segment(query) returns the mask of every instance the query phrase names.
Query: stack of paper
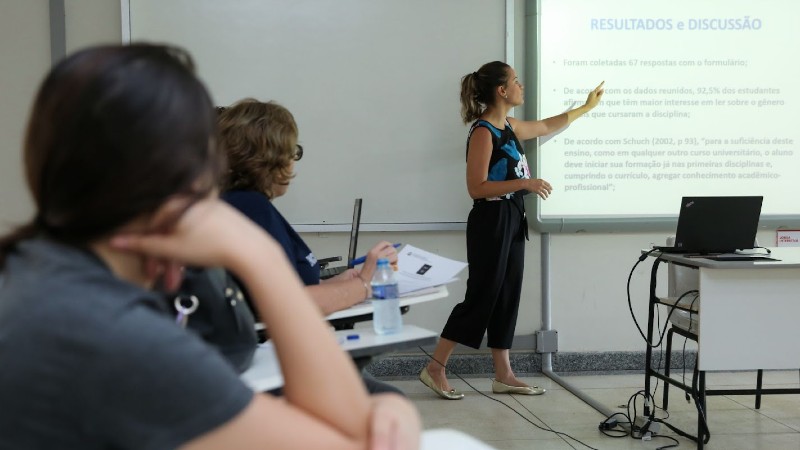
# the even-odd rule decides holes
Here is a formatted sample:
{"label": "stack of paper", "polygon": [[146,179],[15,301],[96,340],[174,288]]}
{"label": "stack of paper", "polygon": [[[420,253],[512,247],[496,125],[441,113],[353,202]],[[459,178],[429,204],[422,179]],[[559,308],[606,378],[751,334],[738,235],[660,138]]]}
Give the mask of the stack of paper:
{"label": "stack of paper", "polygon": [[406,245],[398,253],[398,269],[394,274],[398,283],[399,295],[449,283],[457,280],[456,275],[465,268],[468,264],[439,256],[410,245]]}

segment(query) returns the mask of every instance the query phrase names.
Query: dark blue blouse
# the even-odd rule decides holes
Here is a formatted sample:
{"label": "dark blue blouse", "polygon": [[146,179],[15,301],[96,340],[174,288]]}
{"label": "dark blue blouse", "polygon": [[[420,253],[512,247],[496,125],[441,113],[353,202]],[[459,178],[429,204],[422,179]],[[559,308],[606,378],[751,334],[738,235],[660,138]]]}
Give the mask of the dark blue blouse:
{"label": "dark blue blouse", "polygon": [[305,285],[315,285],[320,283],[320,268],[316,258],[307,245],[288,222],[272,204],[269,198],[262,193],[255,191],[234,190],[223,194],[222,199],[237,209],[264,229],[282,246],[288,258]]}

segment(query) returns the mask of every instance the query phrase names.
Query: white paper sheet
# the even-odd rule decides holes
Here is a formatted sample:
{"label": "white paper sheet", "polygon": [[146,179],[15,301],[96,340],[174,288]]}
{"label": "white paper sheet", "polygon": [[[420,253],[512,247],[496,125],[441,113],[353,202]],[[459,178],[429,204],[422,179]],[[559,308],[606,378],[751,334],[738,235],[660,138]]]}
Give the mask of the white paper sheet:
{"label": "white paper sheet", "polygon": [[398,269],[394,274],[398,282],[399,295],[456,281],[456,275],[467,267],[466,263],[457,261],[434,254],[407,244],[398,253]]}

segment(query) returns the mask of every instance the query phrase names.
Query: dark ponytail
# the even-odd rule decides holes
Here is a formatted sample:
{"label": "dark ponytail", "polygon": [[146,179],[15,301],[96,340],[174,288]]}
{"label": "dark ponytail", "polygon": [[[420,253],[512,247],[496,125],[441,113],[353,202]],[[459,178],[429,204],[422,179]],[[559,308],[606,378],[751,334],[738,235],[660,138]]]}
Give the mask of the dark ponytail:
{"label": "dark ponytail", "polygon": [[506,85],[509,80],[509,65],[500,61],[494,61],[485,64],[476,72],[465,75],[461,80],[461,91],[460,95],[461,105],[461,117],[465,124],[471,123],[479,117],[485,109],[495,101],[494,93],[496,87]]}

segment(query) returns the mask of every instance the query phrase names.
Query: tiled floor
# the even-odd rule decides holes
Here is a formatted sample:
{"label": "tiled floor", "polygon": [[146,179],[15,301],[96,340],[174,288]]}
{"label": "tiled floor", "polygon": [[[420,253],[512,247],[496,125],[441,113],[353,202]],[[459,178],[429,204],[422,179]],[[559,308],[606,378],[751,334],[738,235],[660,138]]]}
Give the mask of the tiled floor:
{"label": "tiled floor", "polygon": [[[448,401],[440,399],[418,380],[388,381],[403,390],[418,407],[425,428],[451,428],[463,431],[499,449],[568,449],[572,448],[623,449],[653,449],[672,443],[669,439],[655,437],[649,442],[627,438],[613,438],[602,435],[597,426],[605,417],[546,376],[523,378],[528,383],[544,387],[549,390],[542,396],[513,396],[492,394],[490,378],[466,378],[478,393],[463,381],[451,378],[452,386],[466,393],[466,397],[459,401]],[[708,398],[708,416],[712,439],[704,448],[733,450],[772,449],[800,449],[800,395],[772,395],[762,397],[761,410],[755,410],[753,396],[716,396]],[[564,375],[564,379],[613,411],[626,411],[619,406],[627,404],[630,397],[644,387],[643,374],[615,374],[611,375]],[[686,402],[681,391],[670,389],[670,423],[694,435],[697,421],[694,405]],[[709,388],[734,387],[755,388],[755,372],[708,373],[707,382]],[[800,380],[799,371],[770,371],[764,373],[764,387],[798,387]],[[696,444],[662,426],[661,433],[678,438],[680,448],[689,449],[696,448]],[[580,443],[539,427],[565,433],[586,444]],[[660,406],[662,384],[656,396]],[[520,415],[536,424],[527,423]],[[641,410],[641,397],[637,405]],[[500,400],[504,405],[490,399]]]}

